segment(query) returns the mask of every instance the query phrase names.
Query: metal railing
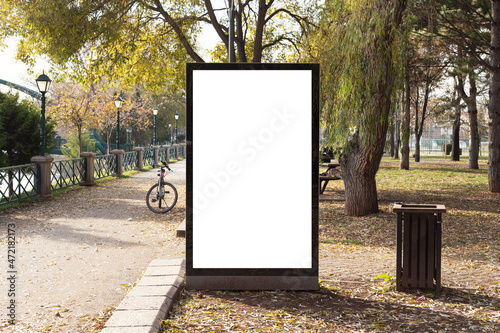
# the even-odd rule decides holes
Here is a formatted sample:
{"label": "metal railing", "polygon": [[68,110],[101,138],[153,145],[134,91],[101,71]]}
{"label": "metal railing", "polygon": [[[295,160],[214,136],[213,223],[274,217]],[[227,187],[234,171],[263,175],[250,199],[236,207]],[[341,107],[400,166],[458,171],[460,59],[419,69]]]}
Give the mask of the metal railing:
{"label": "metal railing", "polygon": [[150,148],[145,148],[143,152],[143,166],[152,166],[154,163],[154,149]]}
{"label": "metal railing", "polygon": [[37,164],[27,164],[23,165],[9,167],[0,168],[0,205],[6,204],[30,197],[36,196],[38,192],[36,181],[37,168]]}
{"label": "metal railing", "polygon": [[[133,170],[140,165],[139,153],[134,151],[123,154],[123,164],[122,168],[117,168],[117,162],[118,158],[115,154],[96,156],[86,156],[82,158],[63,160],[51,163],[45,162],[38,164],[37,163],[8,167],[4,168],[0,168],[0,205],[40,195],[45,196],[49,196],[52,191],[79,184],[86,185],[92,185],[95,179],[100,179],[105,177],[112,176],[119,172],[118,169],[125,171]],[[154,149],[150,148],[146,148],[143,152],[143,166],[152,166],[154,163]],[[167,148],[160,148],[158,151],[158,161],[167,161]],[[178,158],[176,147],[169,147],[170,159],[174,159]],[[94,161],[94,170],[88,170],[88,164]],[[180,146],[180,157],[184,154],[184,147]],[[50,167],[50,172],[46,169]],[[86,173],[91,171],[91,175]]]}
{"label": "metal railing", "polygon": [[158,163],[162,163],[160,162],[165,161],[168,163],[170,161],[167,161],[167,150],[164,148],[160,148],[158,154],[159,154],[158,159]]}
{"label": "metal railing", "polygon": [[184,153],[184,146],[180,145],[179,148],[179,155],[180,157],[184,157],[185,156]]}
{"label": "metal railing", "polygon": [[169,155],[170,159],[177,159],[177,151],[176,147],[172,146],[171,145]]}
{"label": "metal railing", "polygon": [[96,156],[94,162],[94,179],[99,179],[110,176],[115,172],[116,166],[116,156],[112,154],[108,155],[106,155]]}
{"label": "metal railing", "polygon": [[123,158],[123,170],[125,171],[129,171],[134,169],[137,165],[138,156],[137,152],[133,151],[132,152],[128,152],[124,153]]}
{"label": "metal railing", "polygon": [[79,184],[82,182],[84,176],[85,170],[84,159],[79,158],[77,159],[71,159],[58,161],[51,164],[51,189],[55,190]]}

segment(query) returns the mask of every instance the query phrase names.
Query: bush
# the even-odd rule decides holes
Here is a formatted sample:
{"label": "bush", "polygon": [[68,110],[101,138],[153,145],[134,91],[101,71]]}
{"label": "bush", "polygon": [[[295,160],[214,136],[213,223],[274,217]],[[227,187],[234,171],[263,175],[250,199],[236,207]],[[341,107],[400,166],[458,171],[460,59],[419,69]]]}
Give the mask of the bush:
{"label": "bush", "polygon": [[450,155],[452,150],[452,144],[450,143],[446,144],[443,144],[442,147],[442,152],[445,152],[445,155]]}
{"label": "bush", "polygon": [[[19,94],[5,94],[0,92],[0,123],[2,128],[0,138],[0,167],[26,164],[31,162],[31,158],[40,154],[40,111],[32,102],[25,100],[19,100]],[[45,127],[45,152],[47,153],[51,151],[53,147],[53,140],[56,134],[54,128],[56,124],[47,116]]]}

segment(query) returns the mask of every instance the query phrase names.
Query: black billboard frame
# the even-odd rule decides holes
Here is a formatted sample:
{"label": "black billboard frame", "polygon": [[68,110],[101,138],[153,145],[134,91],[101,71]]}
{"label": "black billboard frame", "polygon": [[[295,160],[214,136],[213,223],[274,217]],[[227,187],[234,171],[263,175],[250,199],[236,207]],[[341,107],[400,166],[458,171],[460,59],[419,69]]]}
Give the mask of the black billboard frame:
{"label": "black billboard frame", "polygon": [[[186,97],[187,125],[186,148],[187,152],[186,161],[186,288],[198,290],[302,290],[318,290],[319,240],[318,232],[319,216],[319,123],[320,107],[319,103],[320,83],[320,69],[318,64],[296,64],[274,63],[264,64],[242,63],[188,63],[186,67]],[[311,154],[312,172],[311,176],[312,202],[311,212],[312,216],[312,267],[304,269],[289,268],[193,268],[193,144],[193,110],[193,71],[233,70],[246,71],[250,70],[261,71],[277,71],[281,70],[294,71],[311,71],[311,88],[312,96],[311,103],[312,121]]]}

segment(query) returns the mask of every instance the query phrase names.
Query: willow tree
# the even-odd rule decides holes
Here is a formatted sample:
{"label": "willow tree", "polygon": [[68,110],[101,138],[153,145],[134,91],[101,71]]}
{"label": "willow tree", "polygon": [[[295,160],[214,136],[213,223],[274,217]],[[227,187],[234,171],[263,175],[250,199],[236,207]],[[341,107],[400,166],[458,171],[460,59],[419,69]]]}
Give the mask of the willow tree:
{"label": "willow tree", "polygon": [[406,5],[406,0],[379,0],[335,1],[327,1],[318,44],[320,58],[323,64],[322,70],[325,76],[324,94],[325,100],[325,108],[323,118],[329,144],[337,148],[346,194],[345,215],[360,216],[378,212],[378,201],[375,177],[383,154],[389,120],[396,103],[396,92],[402,85],[404,61],[402,52],[405,35],[401,33],[403,15]]}

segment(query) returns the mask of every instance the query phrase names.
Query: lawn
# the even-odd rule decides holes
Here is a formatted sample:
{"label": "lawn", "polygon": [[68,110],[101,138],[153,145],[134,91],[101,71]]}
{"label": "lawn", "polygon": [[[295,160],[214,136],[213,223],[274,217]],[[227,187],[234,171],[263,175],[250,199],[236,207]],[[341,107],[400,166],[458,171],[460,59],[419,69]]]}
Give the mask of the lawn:
{"label": "lawn", "polygon": [[[441,157],[423,158],[423,163],[411,163],[409,171],[399,170],[399,163],[388,158],[382,162],[377,178],[380,213],[362,217],[346,217],[343,213],[344,186],[341,181],[330,182],[320,203],[320,289],[316,292],[265,291],[259,292],[207,291],[184,291],[163,326],[165,331],[225,331],[276,332],[280,331],[307,332],[413,332],[436,331],[467,332],[500,332],[500,195],[487,192],[487,168],[485,161],[481,161],[479,170],[467,170],[467,161],[451,162]],[[394,202],[444,204],[448,210],[443,216],[442,259],[442,293],[438,296],[431,290],[409,290],[399,292],[395,290],[395,214],[390,210]]]}

